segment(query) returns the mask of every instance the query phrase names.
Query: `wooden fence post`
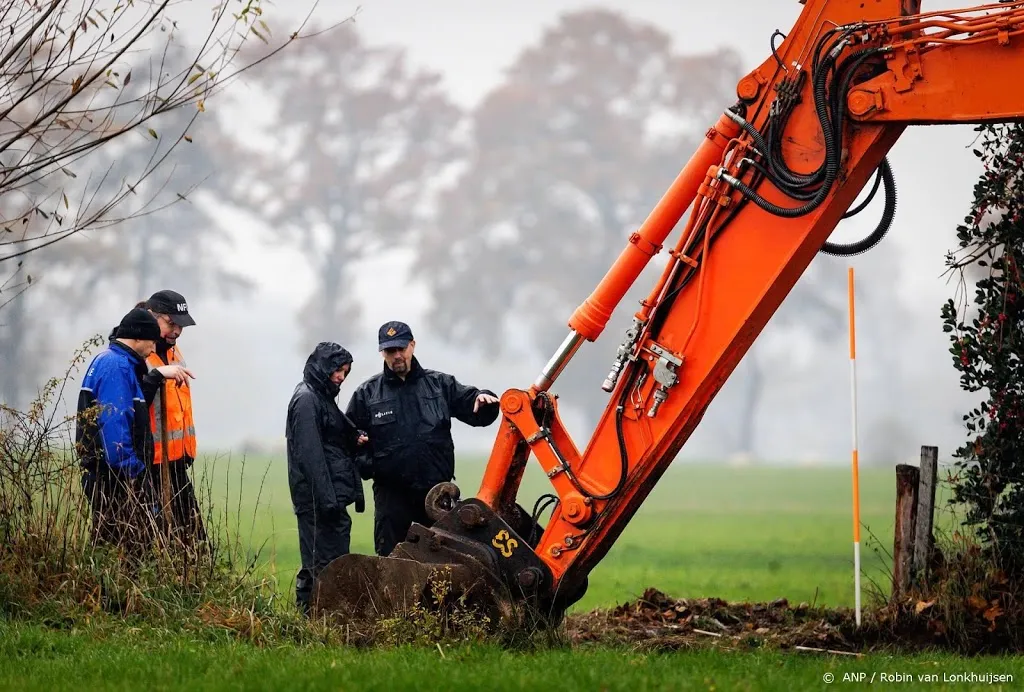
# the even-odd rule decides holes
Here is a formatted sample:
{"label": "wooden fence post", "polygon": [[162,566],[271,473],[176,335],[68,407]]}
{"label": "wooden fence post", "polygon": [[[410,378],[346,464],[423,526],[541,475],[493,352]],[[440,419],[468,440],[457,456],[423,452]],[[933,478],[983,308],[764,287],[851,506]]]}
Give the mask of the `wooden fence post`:
{"label": "wooden fence post", "polygon": [[899,599],[905,594],[909,586],[913,568],[914,539],[918,502],[919,468],[905,463],[896,466],[896,508],[893,555],[893,576],[892,595],[893,599]]}
{"label": "wooden fence post", "polygon": [[937,446],[921,446],[920,470],[914,547],[913,570],[916,578],[922,582],[927,578],[928,568],[932,556],[934,544],[933,527],[934,507],[937,479]]}

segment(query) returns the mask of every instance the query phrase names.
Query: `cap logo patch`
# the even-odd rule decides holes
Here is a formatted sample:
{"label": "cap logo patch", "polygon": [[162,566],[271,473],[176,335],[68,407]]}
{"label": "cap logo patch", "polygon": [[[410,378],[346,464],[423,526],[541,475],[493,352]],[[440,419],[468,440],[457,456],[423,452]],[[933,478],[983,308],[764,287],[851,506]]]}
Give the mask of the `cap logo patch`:
{"label": "cap logo patch", "polygon": [[389,336],[393,336],[396,334],[396,330],[392,327],[390,327],[386,333]]}
{"label": "cap logo patch", "polygon": [[176,309],[180,312],[187,312],[188,308],[187,303],[179,303],[176,305]]}

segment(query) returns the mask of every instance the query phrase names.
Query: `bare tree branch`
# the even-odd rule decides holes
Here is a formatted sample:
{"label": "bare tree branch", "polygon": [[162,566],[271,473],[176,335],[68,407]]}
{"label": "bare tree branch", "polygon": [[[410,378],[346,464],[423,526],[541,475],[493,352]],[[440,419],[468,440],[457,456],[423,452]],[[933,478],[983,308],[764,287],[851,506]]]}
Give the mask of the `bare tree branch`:
{"label": "bare tree branch", "polygon": [[[197,0],[0,0],[0,350],[5,364],[0,373],[0,400],[14,405],[25,400],[48,352],[36,345],[53,339],[49,321],[35,319],[38,310],[55,310],[65,321],[90,304],[99,288],[132,272],[151,281],[162,271],[184,266],[227,288],[239,284],[238,278],[210,263],[184,263],[181,249],[160,244],[161,260],[159,268],[132,261],[138,250],[150,247],[167,226],[163,221],[139,224],[137,243],[119,237],[128,222],[153,215],[184,199],[198,179],[169,190],[175,164],[171,151],[192,140],[190,128],[217,95],[234,81],[302,38],[316,5],[294,30],[274,40],[263,0],[209,0],[209,16],[196,15]],[[216,229],[196,224],[186,232],[215,239]],[[176,22],[177,9],[188,9],[188,24]],[[259,53],[247,47],[262,41]],[[200,220],[192,210],[190,221]]]}
{"label": "bare tree branch", "polygon": [[[168,159],[170,148],[151,159],[138,175],[112,186],[106,176],[88,177],[83,185],[73,167],[84,164],[93,151],[133,131],[158,141],[160,136],[151,122],[156,117],[184,107],[194,107],[197,114],[205,111],[207,101],[234,79],[301,39],[308,15],[287,39],[255,60],[239,67],[232,66],[240,49],[254,36],[269,45],[270,27],[264,19],[262,0],[212,3],[211,25],[187,59],[178,39],[180,30],[170,12],[182,0],[147,0],[115,3],[98,0],[51,0],[45,3],[5,2],[0,10],[0,200],[0,248],[11,246],[9,252],[0,252],[0,264],[50,246],[84,230],[122,223],[132,217],[113,217],[113,210]],[[52,179],[54,173],[64,174],[62,179]]]}

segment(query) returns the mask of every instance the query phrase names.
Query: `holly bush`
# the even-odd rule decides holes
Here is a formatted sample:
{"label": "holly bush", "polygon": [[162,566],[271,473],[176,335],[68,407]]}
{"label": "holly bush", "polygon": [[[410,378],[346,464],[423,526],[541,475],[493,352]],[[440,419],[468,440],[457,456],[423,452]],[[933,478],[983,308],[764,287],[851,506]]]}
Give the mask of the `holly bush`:
{"label": "holly bush", "polygon": [[[1024,124],[979,125],[976,153],[985,167],[975,186],[971,212],[957,228],[958,250],[946,256],[947,269],[959,277],[958,300],[950,299],[942,307],[943,330],[951,336],[950,350],[963,390],[981,393],[981,404],[963,416],[969,439],[955,452],[957,471],[953,477],[953,500],[963,512],[964,524],[970,527],[1002,568],[1024,573],[1024,405],[1024,282],[1021,275],[1024,262],[1024,184],[1021,173],[1024,162]],[[974,290],[973,301],[967,298],[972,285]]]}

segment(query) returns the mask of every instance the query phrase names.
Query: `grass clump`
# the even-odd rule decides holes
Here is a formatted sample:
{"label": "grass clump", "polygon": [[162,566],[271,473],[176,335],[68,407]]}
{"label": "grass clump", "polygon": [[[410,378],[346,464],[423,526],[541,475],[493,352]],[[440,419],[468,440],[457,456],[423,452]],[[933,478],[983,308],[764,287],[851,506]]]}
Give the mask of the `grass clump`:
{"label": "grass clump", "polygon": [[918,573],[907,592],[879,609],[877,615],[879,620],[887,625],[892,639],[930,648],[939,648],[964,655],[997,654],[1024,651],[1024,581],[1002,568],[990,549],[983,545],[971,534],[954,531],[938,538],[929,568]]}

